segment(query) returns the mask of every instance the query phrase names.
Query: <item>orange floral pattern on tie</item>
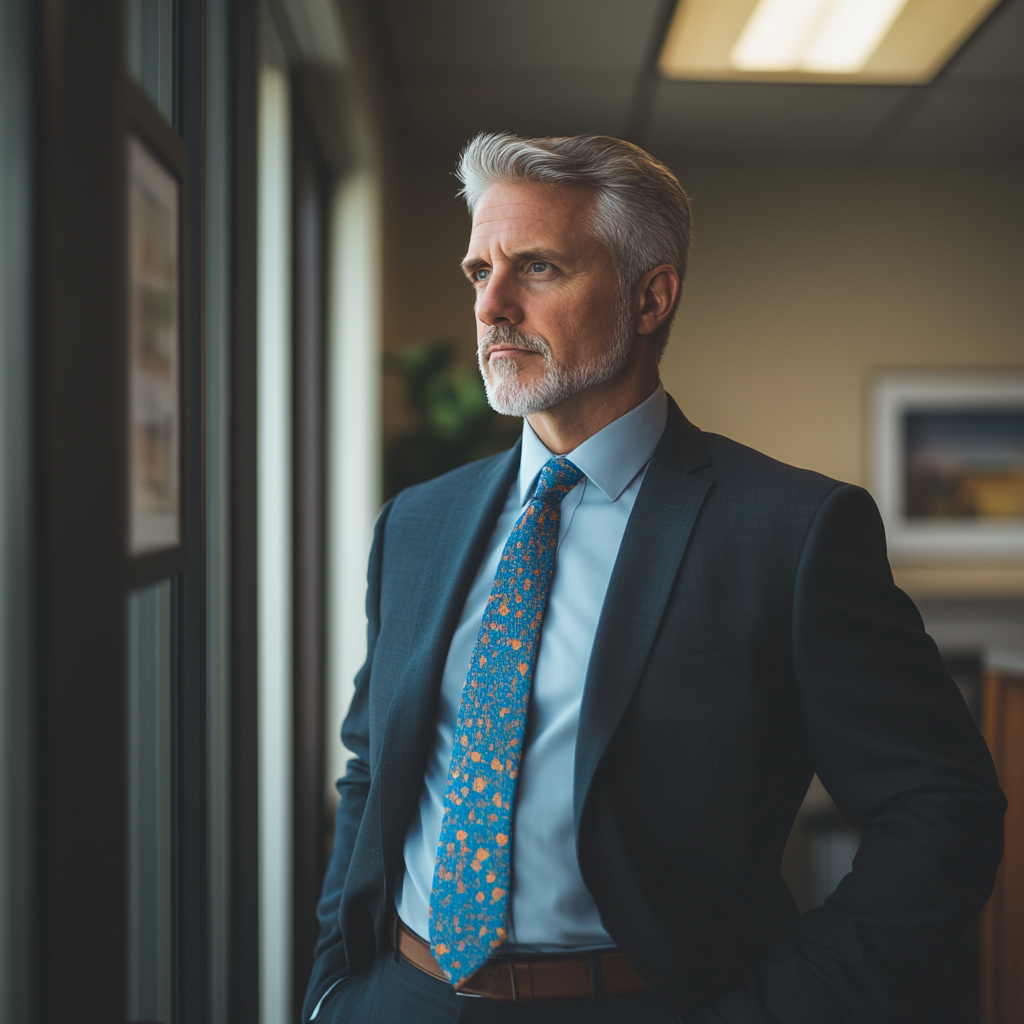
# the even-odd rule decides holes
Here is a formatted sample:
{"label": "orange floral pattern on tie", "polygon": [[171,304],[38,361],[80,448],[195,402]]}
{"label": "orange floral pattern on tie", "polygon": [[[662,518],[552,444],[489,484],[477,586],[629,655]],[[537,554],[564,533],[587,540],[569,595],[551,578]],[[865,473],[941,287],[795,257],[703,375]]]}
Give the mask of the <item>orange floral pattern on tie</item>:
{"label": "orange floral pattern on tie", "polygon": [[431,948],[439,964],[457,988],[505,941],[510,872],[512,816],[537,650],[557,548],[561,499],[584,477],[581,471],[564,457],[554,457],[543,466],[534,494],[506,541],[475,646],[455,726],[443,817],[429,909]]}

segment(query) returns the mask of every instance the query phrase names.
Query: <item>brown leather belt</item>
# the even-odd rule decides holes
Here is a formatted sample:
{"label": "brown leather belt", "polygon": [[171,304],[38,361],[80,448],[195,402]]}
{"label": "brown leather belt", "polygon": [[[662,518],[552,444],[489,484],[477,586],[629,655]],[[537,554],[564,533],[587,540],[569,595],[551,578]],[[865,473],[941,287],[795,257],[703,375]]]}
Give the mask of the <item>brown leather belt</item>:
{"label": "brown leather belt", "polygon": [[[593,953],[586,957],[533,955],[521,958],[491,958],[457,989],[459,995],[481,997],[508,1002],[554,999],[599,999],[604,995],[618,995],[648,991],[649,987],[620,952]],[[398,953],[411,964],[433,977],[448,981],[426,942],[411,931],[396,917],[393,933]]]}

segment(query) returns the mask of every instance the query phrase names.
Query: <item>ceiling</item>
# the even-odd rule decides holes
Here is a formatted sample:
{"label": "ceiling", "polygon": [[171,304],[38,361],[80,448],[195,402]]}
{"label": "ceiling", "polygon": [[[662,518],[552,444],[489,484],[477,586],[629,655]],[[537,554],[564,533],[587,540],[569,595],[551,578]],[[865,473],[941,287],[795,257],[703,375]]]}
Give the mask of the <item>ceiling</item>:
{"label": "ceiling", "polygon": [[395,124],[409,151],[451,159],[476,132],[505,130],[527,135],[606,134],[630,139],[661,155],[846,158],[909,157],[986,160],[1024,157],[1024,0],[1005,0],[928,86],[890,86],[689,82],[660,79],[653,67],[676,0],[365,0],[389,88]]}

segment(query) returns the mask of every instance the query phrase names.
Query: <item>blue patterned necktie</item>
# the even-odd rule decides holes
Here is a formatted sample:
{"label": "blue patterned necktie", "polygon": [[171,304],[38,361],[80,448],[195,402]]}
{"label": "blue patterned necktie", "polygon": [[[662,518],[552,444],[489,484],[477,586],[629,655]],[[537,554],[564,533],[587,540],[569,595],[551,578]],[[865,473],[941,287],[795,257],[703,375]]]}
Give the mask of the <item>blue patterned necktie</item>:
{"label": "blue patterned necktie", "polygon": [[444,812],[430,900],[430,935],[433,954],[455,987],[470,976],[506,938],[513,808],[537,650],[558,543],[561,499],[582,479],[583,473],[564,457],[554,457],[543,466],[534,494],[506,542],[475,645],[455,725]]}

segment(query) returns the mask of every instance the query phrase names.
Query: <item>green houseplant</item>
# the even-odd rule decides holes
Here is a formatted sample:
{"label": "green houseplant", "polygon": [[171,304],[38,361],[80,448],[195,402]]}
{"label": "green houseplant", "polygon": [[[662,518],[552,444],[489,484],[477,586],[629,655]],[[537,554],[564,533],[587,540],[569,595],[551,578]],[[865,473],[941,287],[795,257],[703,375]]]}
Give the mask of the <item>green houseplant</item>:
{"label": "green houseplant", "polygon": [[385,370],[401,378],[405,385],[405,398],[416,415],[416,426],[391,440],[385,449],[385,489],[387,498],[413,484],[425,481],[466,463],[506,449],[514,443],[521,429],[520,418],[500,416],[489,407],[479,372],[474,368],[456,366],[456,344],[448,339],[439,339],[423,345],[410,346],[388,355],[385,360]]}

